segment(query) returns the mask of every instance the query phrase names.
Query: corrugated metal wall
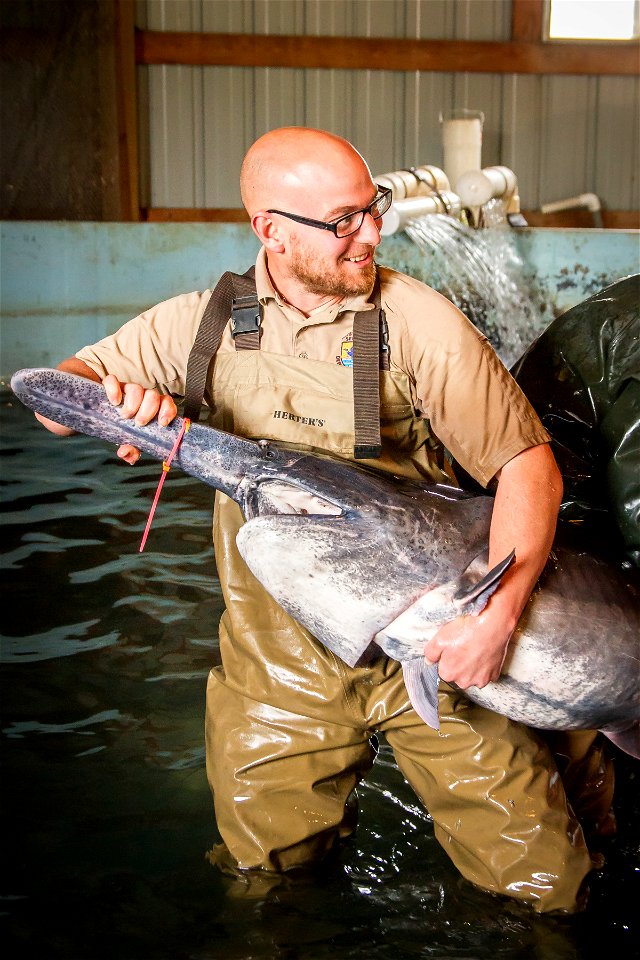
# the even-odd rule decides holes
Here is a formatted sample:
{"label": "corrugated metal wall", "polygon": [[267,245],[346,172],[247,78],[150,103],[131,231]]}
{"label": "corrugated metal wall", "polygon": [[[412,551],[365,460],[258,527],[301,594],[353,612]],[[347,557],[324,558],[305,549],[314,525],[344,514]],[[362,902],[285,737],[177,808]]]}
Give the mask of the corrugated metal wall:
{"label": "corrugated metal wall", "polygon": [[[482,165],[503,164],[517,172],[522,206],[532,210],[545,202],[594,191],[609,210],[640,208],[640,79],[632,77],[588,77],[258,68],[155,66],[143,67],[141,116],[148,116],[149,180],[145,202],[154,207],[239,207],[238,170],[247,146],[267,129],[282,125],[308,125],[327,129],[350,139],[366,157],[374,174],[423,163],[443,165],[439,114],[464,107],[485,113]],[[148,29],[245,33],[392,37],[502,41],[510,39],[511,0],[137,0],[137,25]]]}

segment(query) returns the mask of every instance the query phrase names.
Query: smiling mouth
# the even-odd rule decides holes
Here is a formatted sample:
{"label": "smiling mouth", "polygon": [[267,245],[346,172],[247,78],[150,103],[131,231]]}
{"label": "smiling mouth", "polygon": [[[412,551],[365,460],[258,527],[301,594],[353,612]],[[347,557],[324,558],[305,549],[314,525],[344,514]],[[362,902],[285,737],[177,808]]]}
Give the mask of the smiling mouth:
{"label": "smiling mouth", "polygon": [[347,262],[358,263],[364,262],[370,258],[372,254],[369,251],[360,255],[352,257],[348,257],[344,258]]}

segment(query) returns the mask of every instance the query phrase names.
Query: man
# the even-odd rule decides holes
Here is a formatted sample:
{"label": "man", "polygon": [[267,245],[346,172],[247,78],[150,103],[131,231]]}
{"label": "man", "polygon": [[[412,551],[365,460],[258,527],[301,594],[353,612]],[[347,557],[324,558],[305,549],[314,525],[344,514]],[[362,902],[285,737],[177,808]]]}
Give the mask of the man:
{"label": "man", "polygon": [[[235,504],[219,494],[214,518],[214,544],[226,609],[219,628],[223,667],[211,672],[207,701],[207,767],[223,844],[215,853],[220,865],[243,871],[284,871],[316,863],[355,829],[355,787],[373,763],[372,733],[382,732],[392,747],[399,766],[434,819],[436,835],[464,876],[484,888],[529,902],[539,911],[578,909],[583,899],[583,881],[592,864],[579,826],[567,804],[555,765],[543,742],[524,727],[474,705],[447,684],[482,686],[498,677],[509,640],[551,547],[562,486],[544,428],[485,340],[447,300],[414,279],[374,265],[386,197],[380,194],[362,157],[347,141],[316,129],[283,128],[264,135],[248,150],[241,172],[242,198],[262,247],[256,266],[257,293],[263,312],[260,349],[240,350],[227,327],[210,372],[205,395],[214,425],[245,436],[264,437],[352,457],[354,437],[351,355],[355,315],[369,308],[377,271],[389,338],[389,369],[380,372],[381,457],[370,465],[410,477],[449,482],[445,449],[483,486],[498,482],[490,538],[490,566],[515,549],[517,559],[482,614],[446,623],[425,646],[425,657],[440,666],[440,735],[419,720],[409,703],[398,664],[384,657],[349,669],[295,622],[259,587],[236,551],[235,536],[243,520]],[[209,296],[209,291],[174,298],[133,320],[114,335],[62,362],[61,368],[103,382],[109,399],[142,425],[157,416],[166,425],[177,415],[172,395],[183,396],[188,356]],[[130,464],[140,452],[126,444],[117,453]],[[47,422],[56,433],[69,431]]]}

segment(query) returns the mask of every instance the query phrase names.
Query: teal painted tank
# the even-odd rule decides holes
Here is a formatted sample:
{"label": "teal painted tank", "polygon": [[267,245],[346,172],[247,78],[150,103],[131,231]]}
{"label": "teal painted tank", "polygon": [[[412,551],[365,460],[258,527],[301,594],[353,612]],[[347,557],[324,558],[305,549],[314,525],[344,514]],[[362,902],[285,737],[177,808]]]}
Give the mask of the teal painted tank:
{"label": "teal painted tank", "polygon": [[[177,294],[211,286],[225,270],[243,270],[253,261],[259,245],[248,224],[5,222],[0,225],[1,261],[2,360],[0,374],[5,384],[13,370],[27,366],[51,366],[86,343],[98,340],[149,306]],[[498,266],[482,263],[500,293],[509,295],[505,307],[488,303],[489,296],[476,292],[453,262],[451,248],[419,246],[405,232],[382,238],[378,261],[422,279],[454,300],[487,335],[507,362],[512,360],[557,316],[617,279],[640,271],[640,231],[581,229],[510,228],[493,232],[490,238],[495,249],[481,252],[480,261],[494,255]]]}

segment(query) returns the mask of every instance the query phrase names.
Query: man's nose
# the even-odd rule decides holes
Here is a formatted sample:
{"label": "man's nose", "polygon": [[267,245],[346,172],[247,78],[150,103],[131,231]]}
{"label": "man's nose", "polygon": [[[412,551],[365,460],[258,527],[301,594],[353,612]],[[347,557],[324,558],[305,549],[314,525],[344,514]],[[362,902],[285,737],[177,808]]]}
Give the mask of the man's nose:
{"label": "man's nose", "polygon": [[376,246],[380,243],[381,237],[379,224],[381,225],[382,220],[376,221],[370,213],[365,213],[362,223],[358,231],[358,239],[362,242]]}

